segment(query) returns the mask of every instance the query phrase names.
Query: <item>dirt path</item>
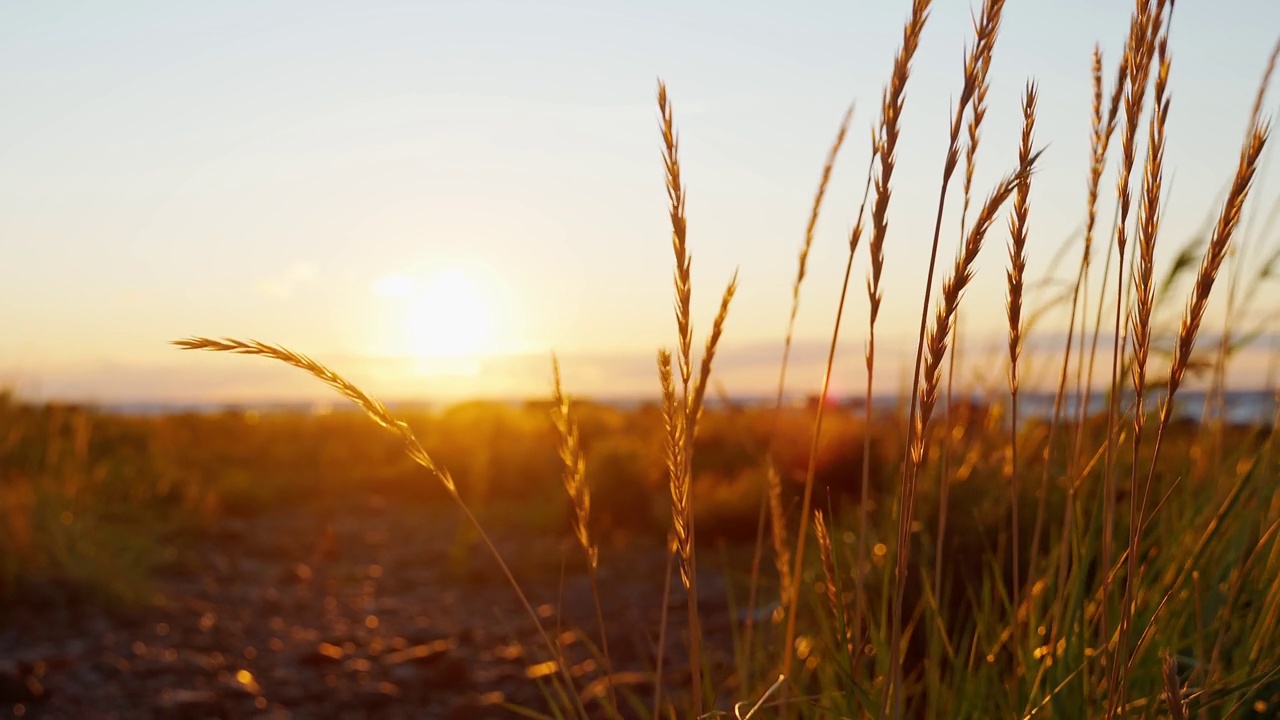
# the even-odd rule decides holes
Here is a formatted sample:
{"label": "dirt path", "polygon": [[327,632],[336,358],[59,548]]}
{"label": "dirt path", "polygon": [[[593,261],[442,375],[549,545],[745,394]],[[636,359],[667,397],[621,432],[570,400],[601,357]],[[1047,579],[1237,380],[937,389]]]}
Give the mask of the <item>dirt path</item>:
{"label": "dirt path", "polygon": [[[63,718],[366,717],[515,718],[502,702],[533,708],[546,707],[535,677],[553,670],[533,625],[487,554],[478,545],[463,551],[466,563],[457,559],[457,517],[444,509],[370,507],[343,511],[330,543],[319,539],[321,523],[314,515],[282,514],[229,522],[160,572],[153,604],[126,612],[108,612],[80,602],[15,608],[0,624],[0,716]],[[495,541],[563,650],[578,689],[590,695],[603,672],[590,648],[598,638],[589,583],[577,554],[558,537],[498,534]],[[601,566],[601,592],[615,674],[640,698],[651,698],[653,657],[666,559],[659,545],[638,545],[610,551]],[[702,610],[714,661],[726,662],[730,645],[723,579],[707,572]],[[683,600],[677,589],[671,604],[668,687],[678,687],[685,662],[680,647]]]}

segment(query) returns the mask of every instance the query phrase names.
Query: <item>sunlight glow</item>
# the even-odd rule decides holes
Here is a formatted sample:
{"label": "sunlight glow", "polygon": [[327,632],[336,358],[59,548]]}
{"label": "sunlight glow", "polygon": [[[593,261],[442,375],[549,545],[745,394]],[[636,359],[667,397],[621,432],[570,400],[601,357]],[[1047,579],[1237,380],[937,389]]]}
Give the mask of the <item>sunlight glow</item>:
{"label": "sunlight glow", "polygon": [[381,278],[374,286],[375,293],[392,302],[395,319],[388,345],[396,354],[413,358],[416,372],[424,374],[476,375],[479,369],[478,360],[497,351],[497,320],[490,292],[483,286],[477,274],[456,266],[439,267],[421,279],[408,274],[396,273]]}

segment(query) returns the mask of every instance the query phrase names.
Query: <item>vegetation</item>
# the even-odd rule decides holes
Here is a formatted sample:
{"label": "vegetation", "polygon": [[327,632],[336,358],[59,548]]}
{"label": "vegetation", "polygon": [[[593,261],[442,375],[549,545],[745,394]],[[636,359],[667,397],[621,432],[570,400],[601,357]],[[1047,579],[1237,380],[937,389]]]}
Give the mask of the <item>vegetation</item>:
{"label": "vegetation", "polygon": [[[1252,301],[1272,263],[1243,262],[1244,251],[1274,257],[1240,222],[1271,130],[1261,111],[1274,53],[1249,119],[1235,172],[1202,249],[1185,254],[1162,277],[1187,276],[1190,292],[1183,298],[1165,282],[1155,266],[1161,234],[1172,2],[1139,0],[1109,93],[1101,51],[1094,51],[1092,159],[1078,273],[1061,301],[1068,319],[1052,412],[1030,418],[1019,407],[1029,308],[1025,261],[1035,249],[1036,85],[1028,82],[1019,154],[984,198],[972,187],[1003,0],[985,0],[973,28],[941,177],[911,391],[892,423],[871,415],[895,154],[913,61],[930,2],[915,0],[876,121],[866,195],[850,235],[846,292],[864,235],[868,236],[866,399],[858,408],[828,403],[827,390],[805,409],[784,405],[787,354],[783,353],[775,404],[765,408],[707,407],[714,359],[722,334],[731,332],[736,275],[721,295],[717,314],[699,355],[694,345],[690,243],[673,103],[661,84],[657,90],[675,269],[675,343],[658,352],[659,403],[626,412],[572,400],[554,370],[554,402],[521,407],[462,405],[444,413],[397,416],[329,368],[281,347],[259,342],[186,338],[180,348],[266,356],[309,373],[352,400],[376,425],[354,414],[103,417],[88,410],[0,405],[12,431],[0,457],[5,533],[0,539],[4,590],[46,577],[90,578],[85,552],[128,558],[130,544],[108,534],[118,512],[164,533],[163,517],[174,512],[214,524],[219,513],[257,512],[305,495],[331,505],[346,492],[452,502],[473,526],[522,601],[522,592],[472,509],[517,500],[530,521],[558,524],[581,544],[594,584],[596,568],[609,563],[609,541],[628,534],[665,533],[688,602],[688,681],[675,686],[656,683],[652,716],[702,717],[733,706],[738,717],[1272,717],[1280,707],[1280,472],[1273,423],[1261,428],[1229,426],[1222,418],[1224,378],[1229,359],[1258,329],[1234,327],[1230,310],[1219,342],[1199,347],[1211,295],[1226,272],[1228,308]],[[956,325],[978,256],[1008,218],[1008,384],[977,405],[954,399]],[[730,674],[701,662],[698,567],[709,538],[755,538],[747,606],[778,608],[767,621],[746,613]],[[565,671],[546,677],[555,717],[628,716],[633,711],[615,692],[588,703]],[[822,173],[791,294],[793,321],[826,185],[852,116],[845,116]],[[944,216],[953,182],[961,186],[961,242],[936,284]],[[1202,422],[1180,422],[1175,401],[1193,374],[1201,371],[1210,388]],[[1105,180],[1115,172],[1115,227],[1098,228]],[[844,292],[831,336],[830,377],[844,311],[854,300]],[[1160,306],[1182,312],[1169,330],[1158,322]],[[552,659],[559,650],[525,601]],[[1103,396],[1105,412],[1092,413],[1091,393]],[[1090,276],[1106,248],[1100,282]]]}

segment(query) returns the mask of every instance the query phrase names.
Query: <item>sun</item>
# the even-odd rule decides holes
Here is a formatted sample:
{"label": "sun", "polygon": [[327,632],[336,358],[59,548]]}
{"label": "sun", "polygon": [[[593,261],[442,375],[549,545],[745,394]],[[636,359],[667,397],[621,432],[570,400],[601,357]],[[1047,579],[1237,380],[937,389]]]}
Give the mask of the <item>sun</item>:
{"label": "sun", "polygon": [[460,267],[449,266],[437,269],[419,279],[399,273],[384,277],[376,286],[377,293],[395,301],[397,320],[394,325],[397,336],[393,344],[401,354],[411,357],[421,373],[475,374],[480,359],[497,351],[497,320],[491,298],[475,275]]}
{"label": "sun", "polygon": [[410,352],[419,357],[457,357],[481,355],[491,349],[493,338],[493,311],[474,279],[458,268],[447,268],[437,272],[428,278],[418,296],[411,301],[408,316],[409,327],[404,328],[410,341]]}

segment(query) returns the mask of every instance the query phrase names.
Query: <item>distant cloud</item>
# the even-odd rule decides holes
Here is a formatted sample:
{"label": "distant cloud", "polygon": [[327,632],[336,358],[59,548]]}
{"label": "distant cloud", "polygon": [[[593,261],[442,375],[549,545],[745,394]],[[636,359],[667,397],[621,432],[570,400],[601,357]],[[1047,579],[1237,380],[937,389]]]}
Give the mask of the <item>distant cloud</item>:
{"label": "distant cloud", "polygon": [[288,267],[278,277],[265,279],[260,282],[262,290],[271,295],[281,298],[290,298],[298,287],[314,280],[318,277],[318,268],[311,262],[299,262]]}

